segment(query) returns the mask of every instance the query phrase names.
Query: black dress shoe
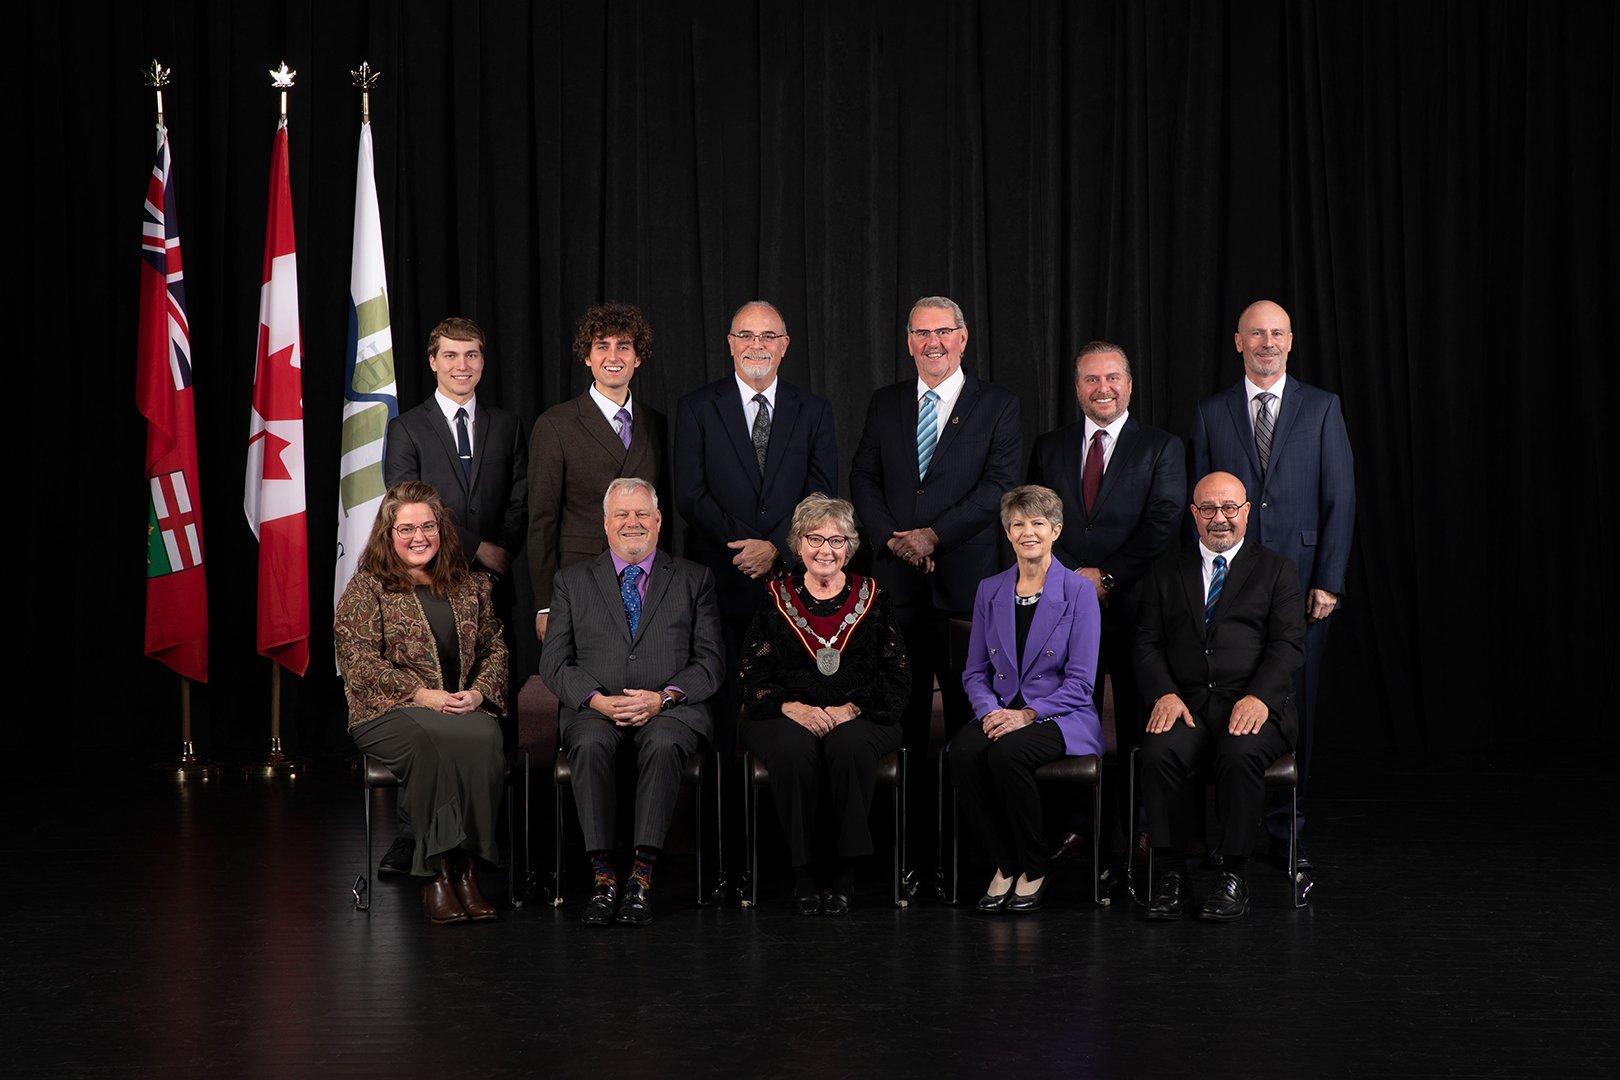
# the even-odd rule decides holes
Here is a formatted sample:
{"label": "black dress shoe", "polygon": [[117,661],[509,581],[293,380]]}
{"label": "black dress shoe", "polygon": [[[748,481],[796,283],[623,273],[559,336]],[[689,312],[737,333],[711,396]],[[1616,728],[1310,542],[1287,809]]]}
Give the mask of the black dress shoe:
{"label": "black dress shoe", "polygon": [[1206,897],[1200,912],[1202,918],[1215,921],[1233,921],[1241,918],[1246,914],[1249,902],[1248,886],[1244,878],[1232,873],[1223,873],[1213,892]]}
{"label": "black dress shoe", "polygon": [[1009,901],[1013,894],[1011,884],[1006,891],[1000,894],[993,894],[987,893],[980,897],[975,906],[975,910],[980,913],[991,914],[1004,912],[1007,908]]}
{"label": "black dress shoe", "polygon": [[614,918],[618,897],[617,884],[597,884],[582,913],[581,924],[588,926],[606,926],[611,924]]}
{"label": "black dress shoe", "polygon": [[1158,875],[1153,892],[1145,913],[1147,919],[1159,921],[1172,921],[1181,919],[1191,903],[1185,876],[1177,871],[1168,871]]}
{"label": "black dress shoe", "polygon": [[1050,862],[1069,862],[1086,856],[1090,843],[1090,837],[1070,831],[1062,834],[1050,853]]}
{"label": "black dress shoe", "polygon": [[407,836],[401,836],[396,838],[378,864],[378,875],[408,875],[412,873],[415,845],[414,838]]}
{"label": "black dress shoe", "polygon": [[1223,853],[1218,850],[1212,850],[1206,856],[1202,864],[1204,869],[1212,870],[1218,872],[1224,870],[1225,865]]}
{"label": "black dress shoe", "polygon": [[1020,895],[1013,889],[1009,889],[1005,910],[1010,913],[1026,913],[1038,911],[1042,908],[1044,901],[1044,895],[1053,875],[1049,873],[1042,878],[1040,886],[1033,893],[1026,895]]}
{"label": "black dress shoe", "polygon": [[652,909],[650,899],[650,886],[639,881],[633,880],[626,885],[624,897],[618,912],[617,921],[622,924],[636,926],[647,926],[652,920]]}
{"label": "black dress shoe", "polygon": [[823,902],[822,913],[828,916],[842,916],[848,914],[851,906],[850,899],[846,894],[833,892],[829,894]]}
{"label": "black dress shoe", "polygon": [[815,894],[796,896],[793,901],[793,910],[796,915],[805,916],[819,916],[822,912],[822,898]]}

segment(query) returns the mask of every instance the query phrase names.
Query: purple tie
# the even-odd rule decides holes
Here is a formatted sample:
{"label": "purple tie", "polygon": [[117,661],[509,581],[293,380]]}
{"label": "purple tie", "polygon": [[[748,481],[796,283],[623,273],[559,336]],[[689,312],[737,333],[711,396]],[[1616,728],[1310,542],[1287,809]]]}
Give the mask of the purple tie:
{"label": "purple tie", "polygon": [[621,408],[615,415],[615,419],[619,421],[619,436],[625,448],[629,449],[632,439],[632,417],[627,408]]}

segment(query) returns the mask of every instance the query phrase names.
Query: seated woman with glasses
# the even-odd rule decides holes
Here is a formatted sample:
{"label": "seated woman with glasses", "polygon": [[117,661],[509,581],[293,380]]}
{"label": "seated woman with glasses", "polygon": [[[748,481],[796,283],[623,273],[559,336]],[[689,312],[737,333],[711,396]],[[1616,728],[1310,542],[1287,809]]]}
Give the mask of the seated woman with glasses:
{"label": "seated woman with glasses", "polygon": [[504,780],[503,738],[497,719],[504,714],[508,658],[486,575],[469,571],[453,521],[434,488],[416,480],[393,485],[385,494],[357,570],[338,603],[334,623],[335,644],[349,707],[349,730],[358,749],[382,762],[402,783],[401,795],[417,837],[412,874],[433,879],[423,889],[424,906],[431,921],[441,924],[494,919],[497,911],[478,892],[475,860],[497,861],[494,831]]}
{"label": "seated woman with glasses", "polygon": [[806,568],[802,574],[775,579],[746,632],[741,658],[742,693],[748,721],[742,743],[768,766],[770,785],[795,872],[794,909],[800,915],[844,915],[850,908],[855,860],[874,851],[868,820],[879,758],[901,747],[899,719],[908,697],[911,675],[901,638],[875,580],[845,573],[844,566],[858,546],[853,505],[817,492],[800,502],[793,516],[787,542]]}
{"label": "seated woman with glasses", "polygon": [[978,722],[965,725],[948,748],[951,771],[964,817],[995,865],[995,874],[976,908],[983,913],[1038,911],[1046,890],[1049,858],[1035,769],[1062,756],[1103,755],[1103,740],[1092,697],[1100,640],[1100,611],[1094,585],[1052,558],[1052,546],[1063,527],[1063,503],[1054,490],[1028,484],[1005,493],[1000,504],[1001,521],[1016,555],[1016,566],[981,582],[976,595],[963,685]]}

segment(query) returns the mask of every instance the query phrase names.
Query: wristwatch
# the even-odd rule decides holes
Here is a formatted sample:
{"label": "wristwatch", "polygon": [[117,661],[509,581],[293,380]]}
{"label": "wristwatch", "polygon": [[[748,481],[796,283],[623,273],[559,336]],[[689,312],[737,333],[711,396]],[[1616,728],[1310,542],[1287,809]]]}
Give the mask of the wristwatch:
{"label": "wristwatch", "polygon": [[1115,577],[1110,573],[1104,571],[1101,575],[1101,585],[1105,591],[1112,591],[1115,587]]}
{"label": "wristwatch", "polygon": [[671,694],[666,691],[663,695],[660,702],[660,712],[666,712],[673,708],[677,703],[677,699]]}

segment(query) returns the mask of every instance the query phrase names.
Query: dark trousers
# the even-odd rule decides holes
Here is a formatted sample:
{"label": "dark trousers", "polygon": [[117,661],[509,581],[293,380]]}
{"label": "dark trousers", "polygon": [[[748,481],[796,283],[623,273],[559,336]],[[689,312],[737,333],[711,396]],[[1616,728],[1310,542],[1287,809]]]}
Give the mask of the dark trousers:
{"label": "dark trousers", "polygon": [[1065,756],[1064,736],[1055,723],[1034,723],[1006,734],[992,742],[977,723],[970,723],[958,733],[949,746],[949,762],[960,810],[1000,873],[1013,878],[1021,872],[1031,882],[1045,876],[1050,860],[1042,823],[1042,802],[1034,771],[1041,765]]}
{"label": "dark trousers", "polygon": [[1168,731],[1144,736],[1141,758],[1143,796],[1152,846],[1184,852],[1187,846],[1187,824],[1202,765],[1211,763],[1217,791],[1217,804],[1222,826],[1221,853],[1233,857],[1247,857],[1253,849],[1255,827],[1261,819],[1265,797],[1265,769],[1290,746],[1278,723],[1267,721],[1255,735],[1235,736],[1228,732],[1229,705],[1208,710],[1212,714],[1190,729],[1178,719]]}
{"label": "dark trousers", "polygon": [[839,725],[821,738],[784,715],[748,724],[744,734],[744,744],[767,765],[770,775],[770,788],[795,868],[809,865],[816,853],[815,841],[824,805],[831,813],[837,856],[854,859],[875,851],[868,822],[879,758],[901,747],[901,731],[895,724],[881,725],[860,717]]}
{"label": "dark trousers", "polygon": [[572,766],[571,785],[587,851],[606,851],[616,847],[618,802],[617,767],[620,748],[628,744],[635,751],[637,767],[634,833],[635,846],[662,848],[670,826],[686,759],[700,747],[701,737],[678,719],[662,714],[637,727],[619,727],[597,711],[567,711],[560,721],[560,740]]}
{"label": "dark trousers", "polygon": [[505,765],[502,735],[498,722],[486,713],[450,714],[424,708],[411,707],[394,711],[354,728],[351,734],[357,748],[383,763],[402,783],[399,803],[410,820],[417,823],[421,835],[414,852],[412,874],[433,877],[440,869],[442,853],[463,849],[492,863],[499,861],[493,833],[504,783]]}
{"label": "dark trousers", "polygon": [[1286,790],[1276,792],[1265,813],[1265,825],[1271,836],[1283,841],[1288,839],[1290,806],[1297,806],[1297,823],[1302,835],[1317,712],[1318,692],[1325,654],[1329,627],[1332,617],[1308,625],[1305,644],[1305,663],[1296,674],[1294,682],[1294,699],[1298,719],[1295,751],[1299,782],[1296,800],[1291,800]]}
{"label": "dark trousers", "polygon": [[933,687],[936,678],[939,684],[947,741],[974,717],[962,684],[962,671],[951,666],[949,624],[951,618],[969,618],[968,613],[956,613],[938,610],[925,598],[916,603],[894,606],[893,615],[904,640],[912,672],[912,687],[902,719],[904,744],[919,761],[926,756],[931,726]]}

